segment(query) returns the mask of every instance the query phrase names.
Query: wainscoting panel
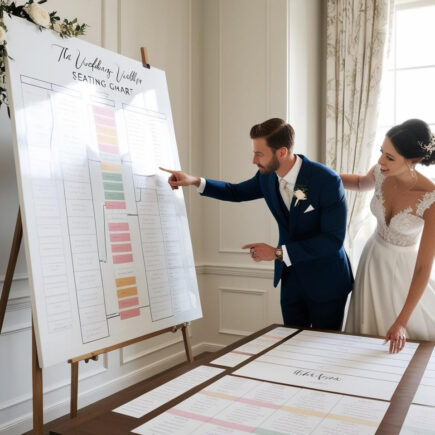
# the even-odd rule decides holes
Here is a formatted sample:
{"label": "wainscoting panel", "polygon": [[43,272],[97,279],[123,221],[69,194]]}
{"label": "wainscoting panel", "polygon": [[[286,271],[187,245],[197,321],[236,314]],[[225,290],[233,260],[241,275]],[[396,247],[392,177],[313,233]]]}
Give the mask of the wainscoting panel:
{"label": "wainscoting panel", "polygon": [[267,292],[264,290],[258,290],[239,288],[219,288],[219,333],[245,336],[266,326],[267,316]]}

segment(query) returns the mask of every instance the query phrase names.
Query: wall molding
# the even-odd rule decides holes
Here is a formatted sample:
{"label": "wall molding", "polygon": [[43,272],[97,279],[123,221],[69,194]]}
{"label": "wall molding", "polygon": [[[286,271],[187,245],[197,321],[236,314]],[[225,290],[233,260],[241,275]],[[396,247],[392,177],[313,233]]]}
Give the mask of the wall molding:
{"label": "wall molding", "polygon": [[233,287],[219,287],[218,290],[219,320],[218,333],[223,334],[241,336],[247,336],[251,334],[256,331],[250,331],[240,330],[225,328],[223,324],[223,307],[222,298],[224,293],[235,294],[240,294],[251,295],[261,297],[262,301],[263,312],[262,325],[267,317],[268,306],[267,302],[267,290]]}
{"label": "wall molding", "polygon": [[[270,280],[273,279],[274,273],[273,268],[267,267],[258,267],[234,265],[214,263],[196,265],[196,269],[197,275],[207,275],[226,276],[251,278],[266,279]],[[22,310],[31,312],[32,306],[30,295],[14,297],[11,295],[7,305],[6,312],[12,315]],[[125,360],[122,354],[120,362],[122,366],[134,360],[156,352],[166,347],[174,345],[183,340],[172,340],[168,343],[157,346],[145,352],[139,352],[133,357],[126,357]],[[2,331],[1,336],[5,335],[25,332],[31,330],[31,321],[29,316],[29,320],[25,322],[20,321],[14,325],[9,325],[5,324]],[[21,273],[14,276],[13,281],[19,281],[28,280],[27,273]],[[4,276],[0,276],[0,282],[4,280]],[[231,332],[231,335],[240,335],[240,334]]]}
{"label": "wall molding", "polygon": [[[273,277],[273,267],[258,267],[239,265],[233,265],[218,263],[205,263],[203,264],[197,264],[196,269],[198,274],[213,274],[237,276],[252,276],[262,278],[268,278]],[[14,274],[13,281],[29,280],[28,275],[25,273]],[[0,275],[0,283],[4,282],[4,275]],[[28,297],[17,297],[16,299],[25,299]],[[243,253],[246,254],[245,250]],[[13,298],[9,299],[12,301]]]}
{"label": "wall molding", "polygon": [[228,265],[215,263],[213,264],[204,264],[196,266],[196,270],[198,275],[213,275],[232,276],[247,277],[267,279],[272,279],[274,275],[274,271],[273,268],[245,266],[240,266]]}
{"label": "wall molding", "polygon": [[150,349],[138,351],[133,354],[129,356],[126,355],[125,348],[120,348],[120,365],[122,366],[127,364],[133,361],[137,360],[154,353],[172,346],[184,341],[182,337],[177,338],[173,339],[164,343],[154,346]]}
{"label": "wall molding", "polygon": [[[27,296],[21,297],[10,297],[7,303],[6,310],[7,315],[0,336],[3,336],[30,331],[31,331],[31,309],[32,311],[31,297]],[[15,322],[11,321],[12,317],[10,316],[14,316]],[[20,313],[20,311],[24,311],[27,313]]]}
{"label": "wall molding", "polygon": [[[180,331],[176,331],[177,337],[170,340],[160,344],[154,346],[150,348],[145,350],[141,350],[129,356],[125,356],[125,347],[120,349],[120,365],[122,366],[139,359],[167,348],[175,345],[179,343],[183,343],[183,337]],[[190,337],[192,337],[191,328],[188,328],[188,332]]]}
{"label": "wall molding", "polygon": [[9,312],[24,310],[27,310],[32,308],[31,300],[31,296],[25,296],[21,297],[9,298],[7,305],[6,311]]}
{"label": "wall molding", "polygon": [[[22,272],[20,273],[14,273],[12,280],[13,281],[29,280],[29,277],[27,272]],[[5,279],[5,274],[1,274],[3,275],[0,275],[0,283],[4,283]]]}
{"label": "wall molding", "polygon": [[29,331],[31,330],[31,322],[24,322],[20,323],[19,323],[12,327],[8,327],[4,325],[1,333],[0,336],[5,336],[7,335],[19,333]]}
{"label": "wall molding", "polygon": [[[0,411],[16,406],[24,404],[32,401],[33,395],[32,393],[29,393],[0,403]],[[44,388],[44,397],[52,393],[61,389],[67,389],[66,395],[69,399],[70,384],[70,380],[71,379],[67,378],[48,387],[49,388]],[[79,382],[92,378],[106,372],[107,370],[107,353],[102,357],[104,357],[102,366],[95,369],[79,377]],[[0,431],[2,429],[0,425]]]}

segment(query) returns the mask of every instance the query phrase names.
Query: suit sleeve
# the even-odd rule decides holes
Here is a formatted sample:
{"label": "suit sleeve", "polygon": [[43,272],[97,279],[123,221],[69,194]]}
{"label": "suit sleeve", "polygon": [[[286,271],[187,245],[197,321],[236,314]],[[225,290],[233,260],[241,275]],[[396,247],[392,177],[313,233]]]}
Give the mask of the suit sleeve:
{"label": "suit sleeve", "polygon": [[235,202],[249,201],[258,199],[264,197],[259,180],[259,172],[255,176],[250,179],[240,183],[236,184],[208,179],[207,178],[205,188],[201,195],[221,200]]}
{"label": "suit sleeve", "polygon": [[345,238],[347,209],[343,186],[340,177],[332,179],[330,183],[325,183],[321,193],[320,202],[320,232],[313,237],[298,241],[291,241],[285,245],[289,255],[292,264],[313,260],[335,254],[342,248]]}

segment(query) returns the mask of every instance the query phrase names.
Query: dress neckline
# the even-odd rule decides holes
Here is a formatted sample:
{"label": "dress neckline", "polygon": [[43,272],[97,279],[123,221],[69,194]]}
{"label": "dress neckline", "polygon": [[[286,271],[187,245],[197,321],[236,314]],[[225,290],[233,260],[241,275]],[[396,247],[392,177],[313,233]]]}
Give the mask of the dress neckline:
{"label": "dress neckline", "polygon": [[[382,209],[382,214],[383,222],[386,228],[390,229],[392,221],[397,217],[408,214],[408,215],[413,216],[419,219],[423,220],[422,216],[412,213],[413,209],[411,205],[391,216],[388,223],[387,223],[385,203],[384,195],[383,190],[383,185],[385,177],[379,170],[378,173],[380,177],[380,181],[378,190],[379,192],[379,197]],[[425,192],[421,197],[417,199],[415,206],[415,210],[418,211],[419,205],[425,201],[426,197],[431,195],[435,193],[435,188],[434,190]]]}

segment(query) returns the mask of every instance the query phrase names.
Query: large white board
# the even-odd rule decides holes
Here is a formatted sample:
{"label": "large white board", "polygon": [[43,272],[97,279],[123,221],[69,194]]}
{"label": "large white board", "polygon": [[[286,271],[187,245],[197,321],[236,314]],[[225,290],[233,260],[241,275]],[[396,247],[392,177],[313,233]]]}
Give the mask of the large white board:
{"label": "large white board", "polygon": [[7,18],[9,60],[7,67],[9,100],[15,136],[15,156],[29,276],[40,365],[44,367],[182,322],[202,317],[188,224],[182,190],[170,190],[166,174],[158,170],[158,166],[180,168],[165,74],[156,68],[146,69],[138,62],[77,39],[62,39],[50,29],[42,32],[28,21]]}

